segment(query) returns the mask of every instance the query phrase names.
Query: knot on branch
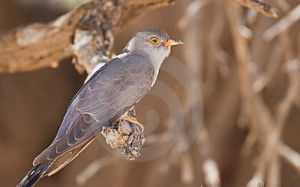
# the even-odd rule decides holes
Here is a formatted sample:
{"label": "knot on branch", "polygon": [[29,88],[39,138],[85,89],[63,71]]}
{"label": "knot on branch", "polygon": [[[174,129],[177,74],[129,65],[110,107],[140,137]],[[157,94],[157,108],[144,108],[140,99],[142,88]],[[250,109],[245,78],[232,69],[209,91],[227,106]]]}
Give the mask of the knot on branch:
{"label": "knot on branch", "polygon": [[77,29],[75,32],[73,41],[72,50],[74,57],[73,62],[76,68],[80,72],[86,71],[90,75],[98,64],[102,64],[107,62],[110,60],[111,50],[113,43],[113,35],[111,30],[104,31],[100,30],[97,31],[93,30],[85,30]]}
{"label": "knot on branch", "polygon": [[107,127],[103,127],[101,133],[106,139],[106,143],[110,145],[112,149],[118,149],[126,159],[133,160],[140,156],[140,151],[145,141],[144,134],[144,127],[141,125],[137,123],[132,122],[128,120],[124,119],[121,118],[120,120],[115,122],[112,126]]}

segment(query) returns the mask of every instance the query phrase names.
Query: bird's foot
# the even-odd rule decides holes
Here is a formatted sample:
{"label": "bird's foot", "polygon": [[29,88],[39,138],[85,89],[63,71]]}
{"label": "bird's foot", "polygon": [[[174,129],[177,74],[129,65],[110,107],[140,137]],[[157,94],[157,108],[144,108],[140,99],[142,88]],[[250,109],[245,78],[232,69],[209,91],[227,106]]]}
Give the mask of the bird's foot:
{"label": "bird's foot", "polygon": [[126,116],[118,118],[116,121],[116,123],[118,123],[122,121],[122,120],[130,122],[134,124],[140,125],[142,127],[144,126],[139,122],[135,119],[137,118],[131,117],[130,118],[127,114]]}

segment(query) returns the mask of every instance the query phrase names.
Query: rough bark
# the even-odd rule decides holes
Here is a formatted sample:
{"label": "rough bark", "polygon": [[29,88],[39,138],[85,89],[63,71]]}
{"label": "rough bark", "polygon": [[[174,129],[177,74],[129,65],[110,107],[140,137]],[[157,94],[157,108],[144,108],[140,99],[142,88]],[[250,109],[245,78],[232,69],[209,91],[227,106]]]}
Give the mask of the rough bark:
{"label": "rough bark", "polygon": [[113,39],[112,32],[118,30],[132,21],[143,13],[152,9],[165,6],[172,4],[175,0],[142,0],[138,1],[132,0],[127,0],[123,1],[119,0],[95,0],[81,6],[77,9],[63,15],[51,22],[46,24],[34,23],[27,26],[18,28],[10,32],[5,34],[0,37],[0,72],[9,72],[11,73],[23,71],[30,71],[46,67],[56,67],[61,60],[72,55],[72,51],[70,47],[73,43],[74,35],[79,32],[86,30],[97,34],[98,43],[97,50],[98,55],[110,56]]}

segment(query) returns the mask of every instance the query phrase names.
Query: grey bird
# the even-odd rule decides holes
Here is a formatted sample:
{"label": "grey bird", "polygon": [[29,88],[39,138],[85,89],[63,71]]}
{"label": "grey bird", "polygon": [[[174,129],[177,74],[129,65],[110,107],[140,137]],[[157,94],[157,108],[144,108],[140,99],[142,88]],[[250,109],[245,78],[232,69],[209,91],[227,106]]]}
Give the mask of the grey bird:
{"label": "grey bird", "polygon": [[29,187],[35,184],[41,177],[53,175],[64,167],[76,157],[82,151],[87,147],[101,130],[103,126],[108,126],[129,110],[140,100],[147,94],[155,82],[161,65],[165,58],[169,56],[171,50],[171,46],[184,43],[178,40],[170,39],[167,33],[161,30],[144,30],[136,34],[129,42],[122,52],[117,56],[98,69],[83,86],[74,97],[69,106],[56,136],[52,143],[34,159],[32,168],[18,185],[18,187]]}

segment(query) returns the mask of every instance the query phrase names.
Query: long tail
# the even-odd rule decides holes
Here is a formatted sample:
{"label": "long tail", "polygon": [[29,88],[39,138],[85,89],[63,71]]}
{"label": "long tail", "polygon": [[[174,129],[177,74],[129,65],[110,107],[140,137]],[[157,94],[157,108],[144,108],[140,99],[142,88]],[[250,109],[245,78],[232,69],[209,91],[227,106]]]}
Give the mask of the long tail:
{"label": "long tail", "polygon": [[43,175],[46,171],[47,169],[51,164],[51,162],[45,162],[47,163],[40,164],[36,166],[33,167],[22,180],[17,186],[18,187],[30,187],[34,185]]}

